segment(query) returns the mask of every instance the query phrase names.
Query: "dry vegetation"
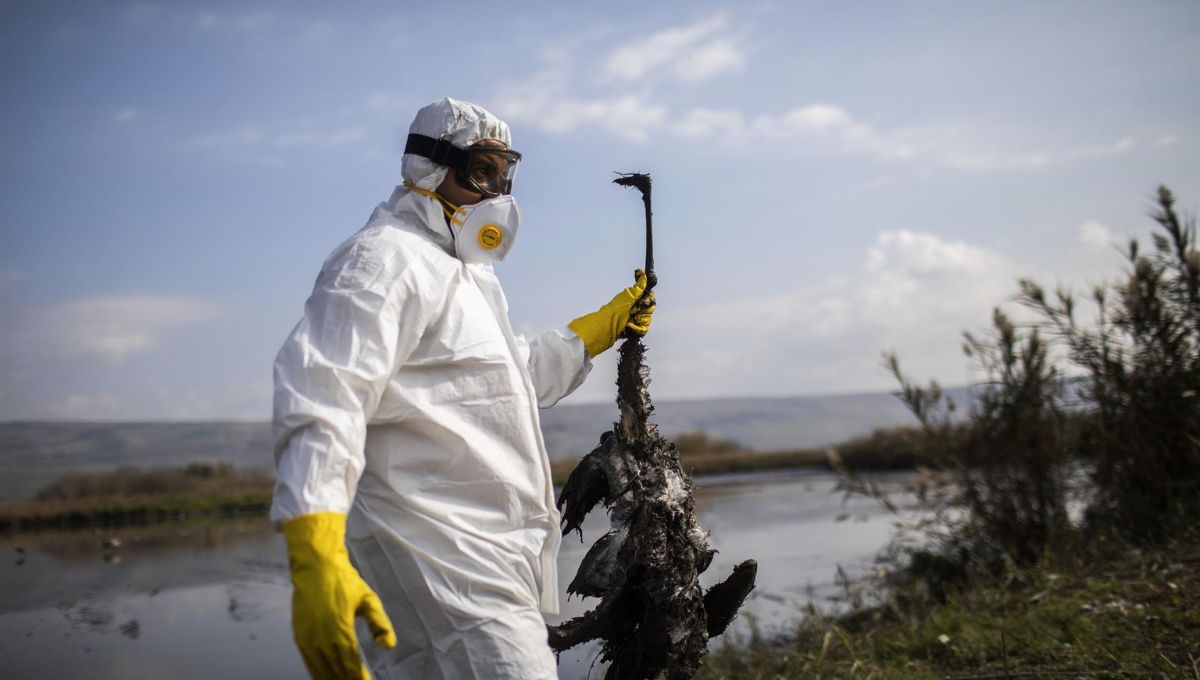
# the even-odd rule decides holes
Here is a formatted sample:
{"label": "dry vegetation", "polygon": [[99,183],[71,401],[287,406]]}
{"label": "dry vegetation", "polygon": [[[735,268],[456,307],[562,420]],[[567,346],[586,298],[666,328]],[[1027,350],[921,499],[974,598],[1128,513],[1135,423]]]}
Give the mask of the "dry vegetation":
{"label": "dry vegetation", "polygon": [[65,474],[40,491],[32,501],[0,504],[0,531],[124,524],[166,520],[199,515],[224,515],[265,512],[270,504],[274,478],[268,471],[256,468],[238,469],[227,463],[212,464],[194,463],[182,469],[121,467],[111,471]]}
{"label": "dry vegetation", "polygon": [[[927,461],[923,457],[925,433],[918,428],[908,427],[878,428],[869,435],[854,438],[830,448],[771,451],[754,451],[746,449],[736,442],[712,438],[704,432],[685,433],[675,437],[674,443],[681,456],[684,469],[694,476],[810,467],[832,470],[844,468],[861,471],[876,471],[913,469]],[[579,461],[572,459],[551,462],[555,483],[561,486]]]}

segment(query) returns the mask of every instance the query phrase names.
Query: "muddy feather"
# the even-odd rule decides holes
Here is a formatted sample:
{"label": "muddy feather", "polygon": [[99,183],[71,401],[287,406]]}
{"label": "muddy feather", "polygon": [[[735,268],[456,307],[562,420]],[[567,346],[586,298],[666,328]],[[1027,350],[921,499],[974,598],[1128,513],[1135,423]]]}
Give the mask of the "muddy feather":
{"label": "muddy feather", "polygon": [[[580,531],[585,516],[599,504],[608,510],[612,527],[587,553],[567,593],[601,599],[594,610],[548,629],[550,645],[557,653],[592,640],[602,640],[601,660],[611,662],[606,677],[612,680],[653,679],[664,673],[669,680],[692,678],[701,666],[709,638],[723,633],[754,586],[756,563],[750,559],[738,565],[726,580],[703,592],[697,577],[707,569],[715,553],[695,514],[692,482],[682,468],[676,447],[659,434],[657,426],[649,420],[653,410],[648,390],[648,375],[642,338],[628,332],[619,350],[617,402],[620,416],[612,431],[603,433],[599,445],[581,461],[559,494],[564,533]],[[647,234],[647,295],[654,284],[649,175],[634,174],[621,176],[614,182],[641,190],[646,210]]]}

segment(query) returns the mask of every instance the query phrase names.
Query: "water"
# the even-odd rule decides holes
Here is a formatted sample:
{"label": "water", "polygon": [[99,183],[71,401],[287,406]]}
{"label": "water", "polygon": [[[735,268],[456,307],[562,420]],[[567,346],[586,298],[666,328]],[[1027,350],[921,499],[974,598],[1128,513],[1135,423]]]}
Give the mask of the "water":
{"label": "water", "polygon": [[[7,536],[0,543],[0,678],[82,677],[93,678],[169,677],[178,680],[219,677],[268,679],[306,677],[290,631],[290,587],[284,542],[263,517],[195,525],[177,524],[94,532]],[[833,582],[839,564],[853,575],[869,564],[891,534],[891,520],[866,499],[853,499],[843,507],[832,473],[802,471],[714,477],[698,480],[697,511],[719,553],[702,579],[705,587],[725,577],[736,563],[751,557],[759,561],[758,584],[737,623],[744,631],[748,617],[767,630],[785,626],[811,594],[824,601],[841,590]],[[575,534],[565,538],[559,561],[560,584],[565,588],[590,544],[608,529],[604,512],[594,511],[585,525],[583,544]],[[560,678],[585,678],[596,649],[577,649],[561,656]],[[548,619],[552,623],[583,613],[597,601],[575,599],[564,601],[562,616]],[[119,538],[121,545],[104,547],[109,538]],[[884,481],[895,489],[900,478],[894,476]],[[852,519],[835,522],[845,512]]]}

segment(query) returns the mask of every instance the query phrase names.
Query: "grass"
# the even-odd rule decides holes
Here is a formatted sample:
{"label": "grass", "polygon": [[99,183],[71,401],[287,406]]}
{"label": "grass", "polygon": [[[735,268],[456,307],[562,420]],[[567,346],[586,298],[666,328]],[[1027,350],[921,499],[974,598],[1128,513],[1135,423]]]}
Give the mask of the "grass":
{"label": "grass", "polygon": [[706,680],[741,679],[839,678],[940,680],[950,677],[1036,673],[1048,677],[1051,671],[1079,673],[1095,678],[1155,677],[1200,679],[1200,546],[1186,543],[1144,552],[1128,549],[1115,555],[1048,564],[1012,571],[1004,578],[977,582],[938,601],[893,589],[886,603],[832,619],[811,608],[786,639],[769,641],[754,633],[749,639],[730,640],[711,654],[699,677]]}
{"label": "grass", "polygon": [[114,526],[180,519],[190,517],[265,513],[270,507],[274,480],[268,471],[257,469],[235,469],[231,464],[193,464],[181,469],[122,467],[112,471],[72,473],[62,476],[39,492],[34,500],[0,504],[0,531],[23,531],[90,526]]}

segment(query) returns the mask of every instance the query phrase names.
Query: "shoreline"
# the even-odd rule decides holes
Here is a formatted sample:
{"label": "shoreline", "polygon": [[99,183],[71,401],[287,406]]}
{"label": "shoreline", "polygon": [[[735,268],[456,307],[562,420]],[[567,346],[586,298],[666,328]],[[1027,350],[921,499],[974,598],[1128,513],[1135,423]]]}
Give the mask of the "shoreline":
{"label": "shoreline", "polygon": [[[119,497],[101,497],[46,501],[32,500],[0,503],[0,535],[52,530],[70,530],[93,527],[98,528],[172,522],[189,519],[218,518],[267,514],[271,503],[271,490],[208,494],[196,493],[139,495]],[[681,461],[691,478],[796,469],[832,470],[829,451],[804,449],[761,453],[742,451],[731,453],[688,456]],[[556,488],[562,487],[579,460],[551,461],[553,482]],[[874,471],[915,469],[911,466],[890,464],[870,467]]]}
{"label": "shoreline", "polygon": [[[740,450],[726,453],[712,453],[685,455],[681,457],[682,468],[692,477],[734,473],[791,469],[816,468],[833,471],[836,465],[860,472],[880,472],[916,469],[920,462],[911,451],[892,448],[870,448],[853,441],[844,445],[815,449],[799,449],[761,452]],[[578,463],[578,459],[550,461],[554,484],[561,486]]]}
{"label": "shoreline", "polygon": [[26,501],[0,504],[0,534],[26,533],[48,530],[68,530],[162,523],[201,518],[218,518],[267,514],[271,503],[271,493],[247,494],[211,497],[188,495],[183,496],[161,495],[112,498],[81,499],[69,501]]}

